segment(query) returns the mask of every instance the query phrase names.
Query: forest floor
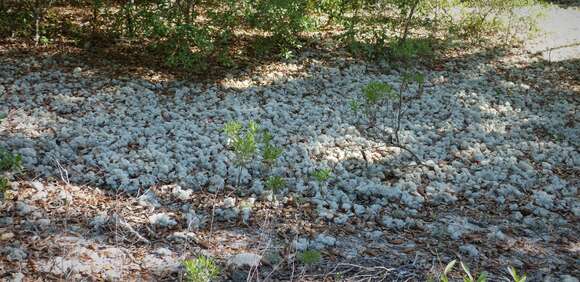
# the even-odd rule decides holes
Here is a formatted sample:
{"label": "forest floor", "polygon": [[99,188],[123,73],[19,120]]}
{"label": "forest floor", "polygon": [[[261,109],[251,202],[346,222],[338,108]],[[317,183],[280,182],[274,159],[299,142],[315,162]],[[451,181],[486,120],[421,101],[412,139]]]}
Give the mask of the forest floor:
{"label": "forest floor", "polygon": [[[426,75],[425,92],[420,96],[414,87],[405,92],[406,114],[401,127],[401,141],[420,159],[420,163],[405,151],[389,146],[365,133],[363,117],[352,113],[349,103],[369,81],[380,81],[399,87],[403,70],[386,62],[367,62],[314,50],[290,60],[259,65],[245,72],[226,75],[214,81],[195,82],[179,80],[155,71],[141,71],[139,77],[106,68],[107,62],[94,65],[76,57],[45,50],[25,53],[6,44],[0,50],[0,111],[9,113],[0,128],[0,144],[21,154],[26,170],[9,192],[10,198],[0,204],[0,279],[11,281],[100,281],[173,281],[183,279],[182,261],[204,255],[212,258],[221,266],[220,280],[245,281],[423,281],[438,274],[453,258],[465,262],[475,272],[487,271],[491,281],[505,281],[508,265],[528,274],[528,281],[577,281],[580,276],[580,205],[578,189],[580,182],[580,94],[580,10],[572,8],[551,8],[543,20],[541,36],[517,46],[457,48],[430,62],[409,68]],[[274,134],[273,143],[285,150],[272,170],[263,169],[258,158],[241,171],[241,181],[222,129],[230,120],[255,121]],[[270,173],[284,177],[288,185],[275,197],[262,184]],[[319,250],[322,260],[306,266],[296,258],[306,250]],[[314,182],[311,173],[320,168],[331,168],[331,178],[323,183]],[[393,132],[392,119],[387,115],[382,131]],[[450,276],[460,278],[458,268]]]}

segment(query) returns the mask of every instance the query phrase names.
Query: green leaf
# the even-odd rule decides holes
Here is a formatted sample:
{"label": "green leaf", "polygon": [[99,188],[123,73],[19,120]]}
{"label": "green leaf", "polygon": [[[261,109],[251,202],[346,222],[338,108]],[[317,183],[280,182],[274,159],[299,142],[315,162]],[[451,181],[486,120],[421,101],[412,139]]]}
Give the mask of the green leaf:
{"label": "green leaf", "polygon": [[515,282],[525,282],[527,280],[527,276],[525,275],[524,274],[521,278],[517,273],[517,271],[514,267],[510,266],[509,268],[508,266],[508,271],[512,277],[514,281]]}
{"label": "green leaf", "polygon": [[248,125],[249,132],[253,133],[253,134],[257,133],[258,129],[259,131],[259,126],[256,122],[252,121],[250,121]]}
{"label": "green leaf", "polygon": [[460,262],[461,267],[462,267],[464,272],[468,275],[469,279],[470,280],[466,280],[472,282],[474,281],[474,279],[471,273],[470,272],[469,268],[462,262]]}
{"label": "green leaf", "polygon": [[452,261],[448,263],[444,270],[444,274],[447,275],[454,267],[457,261],[456,260],[452,260]]}
{"label": "green leaf", "polygon": [[487,275],[489,275],[485,272],[482,272],[479,277],[478,276],[477,282],[486,282],[487,280]]}

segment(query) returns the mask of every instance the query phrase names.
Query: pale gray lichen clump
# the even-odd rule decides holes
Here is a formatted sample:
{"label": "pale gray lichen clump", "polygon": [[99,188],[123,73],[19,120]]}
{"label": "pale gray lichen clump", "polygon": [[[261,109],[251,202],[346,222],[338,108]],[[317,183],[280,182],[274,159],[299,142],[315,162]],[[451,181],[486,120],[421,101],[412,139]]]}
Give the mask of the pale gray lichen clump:
{"label": "pale gray lichen clump", "polygon": [[[577,184],[556,174],[557,167],[579,168],[580,160],[577,144],[579,128],[566,125],[575,105],[565,99],[546,99],[524,85],[509,84],[484,62],[458,73],[451,71],[434,71],[427,73],[426,96],[410,100],[400,134],[402,141],[424,161],[420,167],[404,152],[395,148],[374,149],[381,143],[362,134],[355,126],[362,121],[352,113],[348,103],[370,81],[380,81],[397,86],[401,76],[396,70],[387,75],[369,71],[363,64],[342,64],[335,68],[314,64],[306,66],[287,64],[296,74],[285,78],[281,73],[216,83],[153,83],[143,80],[118,80],[99,77],[82,77],[73,72],[47,68],[22,74],[18,71],[33,62],[25,60],[0,65],[0,89],[3,94],[0,110],[11,112],[0,129],[11,133],[1,135],[0,144],[22,154],[25,167],[42,176],[58,176],[57,161],[66,168],[72,182],[132,191],[144,191],[152,185],[172,183],[180,186],[175,196],[186,199],[190,195],[180,189],[220,191],[227,185],[235,185],[239,173],[223,130],[224,123],[232,120],[255,121],[274,135],[273,143],[285,149],[273,172],[287,179],[286,193],[298,193],[315,203],[320,216],[342,225],[352,216],[377,219],[386,227],[398,229],[413,225],[412,216],[425,204],[452,205],[462,198],[474,204],[486,199],[501,205],[515,205],[513,217],[521,216],[519,199],[533,188],[532,199],[525,208],[542,217],[558,217],[558,211],[578,213]],[[264,193],[264,176],[257,158],[241,171],[241,189],[257,195]],[[323,193],[310,175],[320,167],[330,167],[334,176]],[[383,210],[399,210],[401,214],[383,216]],[[154,199],[142,199],[154,206]],[[500,82],[492,86],[490,79]]]}

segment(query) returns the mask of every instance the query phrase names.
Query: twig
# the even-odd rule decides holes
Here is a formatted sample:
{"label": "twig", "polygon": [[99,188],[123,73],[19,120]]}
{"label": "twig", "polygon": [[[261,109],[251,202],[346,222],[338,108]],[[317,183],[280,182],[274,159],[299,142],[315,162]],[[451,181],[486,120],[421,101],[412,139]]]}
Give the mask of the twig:
{"label": "twig", "polygon": [[119,216],[118,217],[117,213],[114,213],[111,217],[112,221],[113,219],[116,225],[117,224],[124,228],[132,234],[136,236],[139,240],[147,244],[148,244],[151,242],[137,232],[130,224],[125,221]]}

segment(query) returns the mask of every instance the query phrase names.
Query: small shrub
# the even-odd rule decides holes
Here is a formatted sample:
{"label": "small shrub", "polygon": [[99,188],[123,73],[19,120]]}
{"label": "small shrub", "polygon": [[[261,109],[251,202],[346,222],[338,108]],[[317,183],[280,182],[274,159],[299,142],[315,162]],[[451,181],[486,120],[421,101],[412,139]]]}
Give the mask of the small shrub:
{"label": "small shrub", "polygon": [[220,271],[212,259],[204,256],[200,256],[195,259],[183,261],[183,265],[185,269],[187,281],[194,282],[205,282],[214,280],[218,278]]}
{"label": "small shrub", "polygon": [[290,1],[284,0],[259,0],[257,1],[250,1],[246,13],[246,17],[251,26],[261,29],[270,33],[274,42],[280,47],[300,47],[300,43],[298,39],[298,33],[306,30],[312,27],[312,20],[309,20],[309,0],[303,0]]}
{"label": "small shrub", "polygon": [[392,87],[388,84],[380,82],[372,82],[363,87],[362,92],[362,97],[359,101],[355,100],[351,102],[351,108],[356,112],[362,110],[363,115],[368,119],[369,125],[372,127],[376,124],[378,116],[381,112],[381,109],[386,99],[394,97],[395,94]]}
{"label": "small shrub", "polygon": [[[259,135],[259,125],[251,120],[245,128],[242,123],[238,121],[230,121],[224,125],[224,131],[229,138],[231,143],[231,148],[236,157],[236,165],[240,167],[240,175],[241,177],[241,169],[247,166],[261,150],[263,169],[264,174],[269,173],[276,161],[283,154],[283,149],[275,146],[272,143],[273,137],[268,130],[264,130]],[[270,189],[277,190],[286,184],[281,185],[282,178],[277,176],[272,176],[266,181],[273,185]],[[240,182],[240,176],[238,178],[238,186]]]}
{"label": "small shrub", "polygon": [[160,46],[162,50],[166,53],[166,63],[172,67],[179,67],[187,69],[201,71],[207,68],[206,61],[205,59],[211,54],[214,49],[214,45],[211,35],[207,29],[198,27],[188,24],[183,24],[175,27],[168,33],[167,38]]}
{"label": "small shrub", "polygon": [[415,59],[425,57],[431,57],[433,53],[433,49],[431,40],[426,39],[407,39],[407,40],[393,44],[390,49],[389,52],[391,58],[394,59],[406,62]]}
{"label": "small shrub", "polygon": [[279,157],[283,154],[283,149],[275,146],[271,144],[273,137],[269,131],[268,130],[264,130],[262,134],[262,142],[264,145],[262,155],[263,161],[267,168],[271,168]]}
{"label": "small shrub", "polygon": [[318,191],[316,191],[317,195],[322,194],[326,194],[328,190],[328,185],[327,181],[330,179],[332,172],[330,169],[318,169],[312,173],[312,175],[317,182],[318,182],[320,186]]}
{"label": "small shrub", "polygon": [[232,149],[236,157],[235,163],[239,168],[239,173],[237,183],[238,187],[240,184],[242,171],[255,156],[257,152],[258,148],[256,137],[258,130],[258,124],[252,121],[248,125],[244,130],[242,123],[236,121],[230,121],[224,127],[224,131],[231,141]]}
{"label": "small shrub", "polygon": [[[522,26],[532,29],[537,24],[535,20],[538,16],[517,16],[514,12],[515,9],[540,3],[536,0],[490,0],[486,1],[476,0],[468,0],[460,2],[460,7],[463,8],[463,14],[460,20],[450,26],[450,33],[455,34],[473,41],[482,41],[483,35],[504,30],[511,36],[512,30],[512,26],[514,22],[523,22]],[[500,17],[503,15],[507,16],[508,22],[502,21]]]}
{"label": "small shrub", "polygon": [[224,130],[232,142],[232,147],[234,152],[236,156],[236,161],[239,166],[245,166],[255,155],[257,151],[256,132],[257,134],[258,126],[255,122],[250,122],[245,130],[242,131],[243,127],[240,122],[234,121],[235,122],[230,122],[225,125]]}
{"label": "small shrub", "polygon": [[0,172],[4,172],[17,170],[21,169],[22,165],[22,159],[20,155],[16,155],[11,153],[4,149],[0,148]]}

